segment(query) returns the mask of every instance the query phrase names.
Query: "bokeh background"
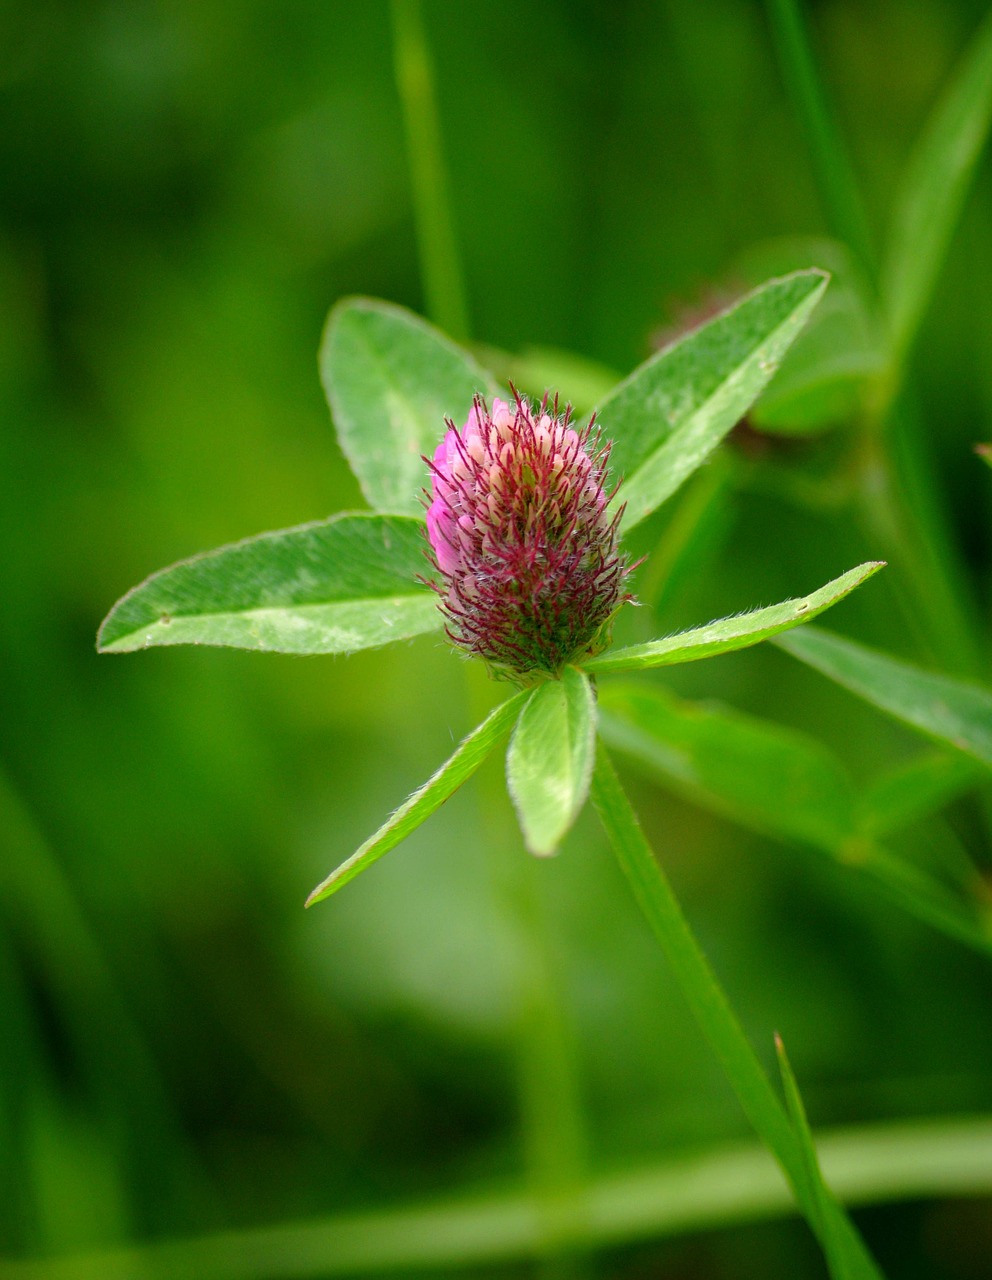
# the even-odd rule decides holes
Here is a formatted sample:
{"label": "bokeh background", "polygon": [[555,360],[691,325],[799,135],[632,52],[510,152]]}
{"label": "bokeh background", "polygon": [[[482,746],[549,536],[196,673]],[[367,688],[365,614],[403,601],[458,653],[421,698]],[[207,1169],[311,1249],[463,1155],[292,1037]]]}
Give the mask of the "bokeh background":
{"label": "bokeh background", "polygon": [[[439,764],[490,694],[435,637],[345,660],[177,650],[98,658],[94,631],[114,599],[155,568],[210,546],[364,505],[335,442],[314,359],[328,306],[356,291],[424,309],[387,4],[196,0],[10,1],[0,19],[0,1257],[35,1258],[374,1209],[470,1187],[513,1186],[528,1168],[520,1121],[519,1008],[534,950],[507,885],[523,852],[506,809],[479,819],[499,774],[458,796],[415,837],[329,903],[303,913],[305,893]],[[625,373],[648,354],[657,335],[739,279],[742,255],[769,238],[828,231],[801,129],[785,92],[763,6],[751,0],[424,1],[473,338],[508,352],[553,345]],[[654,843],[756,1046],[771,1064],[773,1029],[783,1032],[816,1127],[985,1112],[992,1106],[992,986],[988,963],[875,898],[866,884],[725,821],[633,774],[629,781]],[[524,874],[563,1014],[590,1168],[623,1169],[750,1137],[742,1115],[685,1009],[589,814],[556,860]],[[932,456],[932,478],[974,617],[988,617],[990,477],[970,450],[992,434],[992,171],[980,169],[914,354],[913,377]],[[912,140],[987,6],[962,0],[822,0],[807,9],[816,49],[879,237]],[[879,550],[842,504],[798,502],[789,484],[760,471],[729,493],[645,628],[664,631],[805,591]],[[802,726],[838,747],[858,778],[913,753],[911,737],[775,650],[759,649],[664,674],[667,686]],[[612,1246],[587,1265],[601,1277],[783,1278],[826,1274],[806,1226],[786,1220]],[[990,1274],[990,1202],[964,1197],[867,1208],[858,1219],[890,1276],[971,1280]],[[888,588],[865,588],[829,624],[913,658],[925,659]],[[954,842],[980,848],[975,801],[904,837],[907,857]],[[538,1274],[523,1262],[452,1272],[482,1277]]]}

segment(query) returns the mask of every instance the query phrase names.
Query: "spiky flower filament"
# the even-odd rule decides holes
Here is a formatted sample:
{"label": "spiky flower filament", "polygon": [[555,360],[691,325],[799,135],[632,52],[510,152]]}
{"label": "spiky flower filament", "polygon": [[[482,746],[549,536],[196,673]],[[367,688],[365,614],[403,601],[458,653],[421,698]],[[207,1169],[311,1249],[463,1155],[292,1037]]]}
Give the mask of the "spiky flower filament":
{"label": "spiky flower filament", "polygon": [[608,466],[610,448],[592,422],[577,431],[571,424],[571,406],[559,413],[558,402],[545,399],[537,412],[516,392],[513,406],[495,398],[491,413],[485,401],[477,396],[463,429],[447,419],[447,431],[431,462],[432,490],[426,524],[448,636],[458,646],[482,658],[500,673],[525,678],[541,673],[555,674],[566,664],[603,647],[613,615],[628,596],[623,589],[629,566],[617,550],[617,525],[621,512],[609,515]]}

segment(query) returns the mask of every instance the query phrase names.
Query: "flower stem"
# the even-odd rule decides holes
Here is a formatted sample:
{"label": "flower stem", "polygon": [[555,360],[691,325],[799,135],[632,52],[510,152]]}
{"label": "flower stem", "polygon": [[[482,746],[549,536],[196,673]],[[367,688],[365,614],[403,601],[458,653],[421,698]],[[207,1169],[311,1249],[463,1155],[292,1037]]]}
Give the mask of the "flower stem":
{"label": "flower stem", "polygon": [[767,0],[768,16],[786,86],[807,138],[810,156],[828,220],[835,234],[846,242],[870,273],[874,274],[874,255],[868,223],[852,164],[818,75],[800,5],[797,0]]}
{"label": "flower stem", "polygon": [[432,61],[425,36],[419,0],[391,0],[395,74],[404,119],[421,273],[427,312],[431,319],[452,337],[464,340],[470,335],[465,290],[455,237],[446,172],[443,158]]}
{"label": "flower stem", "polygon": [[696,1020],[713,1049],[751,1124],[779,1163],[805,1216],[823,1245],[842,1237],[849,1254],[863,1259],[865,1275],[877,1274],[866,1248],[842,1209],[832,1200],[825,1206],[811,1197],[800,1139],[741,1027],[720,984],[689,927],[667,879],[656,860],[604,748],[599,743],[591,796],[619,863],[648,922],[662,948]]}

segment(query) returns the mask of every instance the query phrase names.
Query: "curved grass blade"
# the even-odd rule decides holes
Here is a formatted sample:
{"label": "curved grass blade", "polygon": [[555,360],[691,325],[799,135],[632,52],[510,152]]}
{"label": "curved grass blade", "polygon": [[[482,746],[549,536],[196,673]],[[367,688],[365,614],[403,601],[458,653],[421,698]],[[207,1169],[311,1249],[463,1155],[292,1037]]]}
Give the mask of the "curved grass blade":
{"label": "curved grass blade", "polygon": [[327,520],[255,537],[193,557],[155,573],[117,602],[100,629],[97,646],[101,652],[127,652],[154,646],[199,644],[298,654],[345,653],[381,645],[437,629],[442,622],[433,593],[415,580],[425,567],[423,525],[416,519],[362,514],[342,514]]}
{"label": "curved grass blade", "polygon": [[576,818],[587,796],[595,749],[596,706],[591,684],[583,673],[572,667],[566,667],[560,679],[547,681],[533,690],[514,731],[507,757],[507,782],[528,850],[539,857],[553,854]]}
{"label": "curved grass blade", "polygon": [[948,743],[992,768],[992,693],[986,688],[925,670],[819,628],[812,628],[807,632],[775,640],[780,647],[881,710],[930,737]]}
{"label": "curved grass blade", "polygon": [[788,1112],[798,1139],[805,1173],[806,1192],[811,1204],[816,1203],[819,1211],[820,1236],[832,1280],[881,1280],[881,1273],[859,1239],[852,1240],[851,1233],[836,1230],[838,1222],[843,1220],[839,1204],[824,1180],[802,1098],[781,1037],[776,1034],[775,1043]]}
{"label": "curved grass blade", "polygon": [[341,447],[370,505],[377,511],[412,515],[421,513],[421,491],[429,475],[420,455],[431,456],[445,429],[445,416],[463,424],[476,393],[489,393],[491,382],[471,357],[434,327],[402,307],[367,298],[347,298],[336,304],[329,314],[319,353],[320,373]]}
{"label": "curved grass blade", "polygon": [[750,1123],[777,1160],[792,1187],[800,1207],[825,1249],[828,1238],[839,1238],[869,1266],[871,1262],[865,1246],[841,1207],[832,1201],[821,1203],[810,1195],[800,1141],[683,914],[669,884],[648,843],[605,750],[598,749],[590,794],[618,861],[700,1027],[714,1051]]}
{"label": "curved grass blade", "polygon": [[585,670],[599,674],[611,672],[632,671],[702,659],[756,644],[805,623],[839,601],[884,566],[884,562],[866,562],[833,580],[808,596],[783,602],[776,605],[720,620],[658,640],[604,653],[583,663]]}
{"label": "curved grass blade", "polygon": [[766,283],[723,314],[671,345],[635,370],[598,407],[596,414],[606,436],[612,440],[611,466],[625,480],[617,501],[626,504],[625,527],[630,528],[655,510],[700,466],[766,386],[825,289],[828,278],[823,271],[807,269]]}
{"label": "curved grass blade", "polygon": [[523,690],[497,708],[463,740],[456,751],[426,783],[409,797],[359,849],[320,883],[307,898],[306,907],[331,895],[402,841],[444,803],[480,766],[505,734],[531,694],[531,690]]}
{"label": "curved grass blade", "polygon": [[992,14],[983,22],[926,125],[912,155],[897,196],[888,241],[888,252],[882,275],[882,296],[897,360],[911,344],[927,306],[992,122]]}

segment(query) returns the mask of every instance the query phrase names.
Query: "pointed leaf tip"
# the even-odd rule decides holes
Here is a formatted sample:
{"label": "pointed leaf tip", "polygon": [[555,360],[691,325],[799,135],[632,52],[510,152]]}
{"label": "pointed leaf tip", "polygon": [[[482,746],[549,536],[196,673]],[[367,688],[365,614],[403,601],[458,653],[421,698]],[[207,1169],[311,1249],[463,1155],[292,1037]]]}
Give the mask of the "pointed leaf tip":
{"label": "pointed leaf tip", "polygon": [[604,653],[584,663],[586,671],[599,673],[634,670],[697,660],[753,645],[806,623],[838,602],[882,568],[886,562],[874,560],[855,567],[809,595],[750,612],[721,619],[707,625],[654,641]]}
{"label": "pointed leaf tip", "polygon": [[410,796],[356,852],[327,876],[307,897],[305,908],[331,895],[411,834],[455,792],[481,765],[511,726],[531,692],[525,689],[495,709],[485,720],[463,739],[456,751],[427,782]]}
{"label": "pointed leaf tip", "polygon": [[155,646],[193,644],[301,654],[354,652],[437,629],[441,622],[433,595],[417,579],[423,568],[423,524],[419,519],[343,512],[326,520],[257,536],[192,557],[157,572],[120,599],[100,627],[96,646],[101,653],[127,652]]}
{"label": "pointed leaf tip", "polygon": [[627,477],[615,501],[625,505],[624,527],[628,530],[662,504],[708,457],[767,385],[827,287],[829,273],[810,267],[766,282],[710,321],[683,336],[635,369],[597,408],[597,419],[613,442],[611,461],[617,473]]}

